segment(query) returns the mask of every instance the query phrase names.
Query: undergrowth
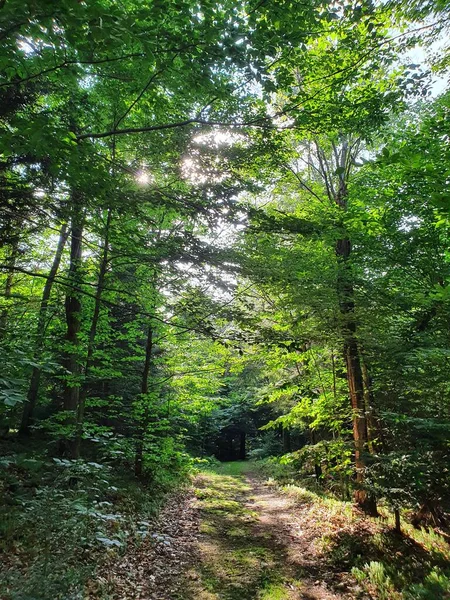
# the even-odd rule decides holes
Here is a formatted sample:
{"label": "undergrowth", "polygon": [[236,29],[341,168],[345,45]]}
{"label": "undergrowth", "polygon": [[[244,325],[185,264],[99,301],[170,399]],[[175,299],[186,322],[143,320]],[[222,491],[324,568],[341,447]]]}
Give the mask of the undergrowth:
{"label": "undergrowth", "polygon": [[450,596],[450,547],[447,539],[432,529],[416,529],[406,519],[402,518],[402,535],[397,534],[394,529],[394,517],[386,507],[380,506],[380,518],[376,519],[363,516],[350,502],[339,499],[336,495],[322,488],[310,478],[302,481],[289,465],[280,464],[276,459],[259,461],[255,465],[255,470],[268,479],[268,483],[295,499],[303,518],[313,522],[318,534],[316,543],[320,551],[320,559],[326,561],[332,570],[350,573],[363,590],[376,600],[448,600]]}
{"label": "undergrowth", "polygon": [[82,600],[85,586],[106,561],[125,552],[129,543],[138,544],[149,534],[150,521],[156,517],[165,495],[171,489],[180,485],[186,472],[180,470],[166,471],[164,478],[154,478],[151,482],[134,478],[130,467],[117,461],[106,460],[102,462],[64,459],[49,456],[45,447],[39,449],[33,448],[33,453],[6,451],[0,461],[0,510],[2,517],[0,524],[0,586],[2,600]]}

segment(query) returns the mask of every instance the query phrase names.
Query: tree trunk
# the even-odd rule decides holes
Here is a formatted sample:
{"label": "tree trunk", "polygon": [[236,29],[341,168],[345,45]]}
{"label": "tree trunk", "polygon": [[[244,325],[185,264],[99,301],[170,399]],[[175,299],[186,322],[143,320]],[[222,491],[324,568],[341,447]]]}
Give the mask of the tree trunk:
{"label": "tree trunk", "polygon": [[143,397],[142,399],[145,403],[144,413],[143,418],[138,431],[135,454],[135,476],[141,476],[143,469],[143,458],[145,434],[149,425],[150,417],[148,398],[145,398],[149,390],[149,379],[153,356],[153,329],[151,324],[148,330],[146,346],[145,360],[141,383],[141,393]]}
{"label": "tree trunk", "polygon": [[398,508],[396,508],[394,509],[395,527],[395,531],[397,534],[401,534],[401,529],[400,512]]}
{"label": "tree trunk", "polygon": [[366,362],[364,358],[364,354],[360,352],[364,391],[365,407],[366,413],[368,436],[368,447],[371,454],[386,450],[385,445],[385,441],[383,438],[383,433],[380,421],[377,417],[374,411],[373,404],[372,384]]}
{"label": "tree trunk", "polygon": [[354,312],[355,308],[352,275],[348,261],[351,251],[351,242],[347,237],[337,240],[336,247],[336,254],[338,258],[338,272],[337,289],[342,320],[343,350],[350,398],[353,411],[353,433],[355,448],[356,488],[354,495],[355,503],[366,513],[373,516],[378,516],[375,498],[367,493],[363,487],[365,478],[366,462],[365,456],[368,451],[368,432],[365,402],[363,377],[356,333],[357,329]]}
{"label": "tree trunk", "polygon": [[76,449],[76,454],[79,455],[81,443],[84,417],[85,405],[87,394],[87,380],[92,361],[96,334],[100,315],[101,300],[108,263],[110,226],[112,218],[112,210],[108,208],[105,230],[102,255],[99,267],[99,272],[95,298],[94,310],[89,333],[87,353],[84,369],[84,381],[79,396],[77,416]]}
{"label": "tree trunk", "polygon": [[291,434],[289,429],[287,428],[283,428],[282,431],[282,436],[283,452],[285,453],[289,453],[292,451],[291,442]]}
{"label": "tree trunk", "polygon": [[[70,240],[70,260],[68,278],[71,282],[73,287],[69,288],[65,300],[65,307],[67,330],[65,338],[67,346],[65,361],[65,367],[68,372],[63,397],[63,409],[69,413],[66,424],[76,426],[77,415],[80,391],[80,377],[81,371],[78,353],[79,341],[79,334],[81,326],[81,303],[79,294],[76,290],[81,282],[81,272],[83,221],[81,198],[75,191],[72,195],[72,210]],[[78,457],[74,431],[71,437],[62,441],[61,448],[62,452],[73,458]]]}
{"label": "tree trunk", "polygon": [[[67,225],[63,223],[60,230],[58,243],[52,265],[43,290],[38,317],[34,355],[34,359],[38,360],[44,344],[45,333],[48,305],[54,281],[59,268],[64,248],[67,240],[68,234]],[[41,373],[40,367],[36,366],[33,368],[26,402],[23,409],[21,424],[19,430],[19,435],[28,435],[30,432],[30,426],[32,423],[34,411],[37,402]]]}
{"label": "tree trunk", "polygon": [[6,304],[2,310],[0,314],[0,339],[3,339],[5,335],[7,330],[8,310],[8,301],[11,297],[14,274],[14,268],[16,264],[17,255],[18,251],[18,240],[14,240],[16,241],[12,242],[11,253],[7,262],[8,266],[8,270],[5,284],[4,295],[5,300]]}
{"label": "tree trunk", "polygon": [[441,508],[440,509],[434,501],[430,500],[423,503],[417,512],[415,512],[411,521],[414,527],[418,528],[422,526],[428,526],[432,523],[434,527],[440,527],[444,529],[448,528],[448,522]]}
{"label": "tree trunk", "polygon": [[[322,468],[315,458],[314,461],[314,468],[315,476],[317,481],[320,481],[321,478],[323,473],[322,472]],[[316,443],[316,437],[315,432],[314,430],[310,428],[309,430],[310,436],[310,442],[313,447]]]}

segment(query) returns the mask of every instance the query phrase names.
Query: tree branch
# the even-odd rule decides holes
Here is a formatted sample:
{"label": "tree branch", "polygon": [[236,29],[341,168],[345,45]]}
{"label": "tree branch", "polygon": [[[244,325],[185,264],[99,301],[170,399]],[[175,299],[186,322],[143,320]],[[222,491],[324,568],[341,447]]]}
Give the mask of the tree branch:
{"label": "tree branch", "polygon": [[132,58],[142,57],[145,55],[141,53],[133,53],[119,57],[115,57],[90,61],[76,60],[67,60],[57,65],[19,80],[11,81],[0,84],[0,88],[11,86],[17,86],[50,73],[54,72],[72,65],[95,65],[115,62]]}

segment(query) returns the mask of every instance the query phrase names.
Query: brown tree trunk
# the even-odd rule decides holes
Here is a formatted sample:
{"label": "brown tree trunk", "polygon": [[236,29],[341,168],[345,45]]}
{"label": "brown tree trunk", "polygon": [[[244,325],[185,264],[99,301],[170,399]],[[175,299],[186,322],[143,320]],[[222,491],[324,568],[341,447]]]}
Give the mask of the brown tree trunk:
{"label": "brown tree trunk", "polygon": [[[81,301],[77,290],[81,282],[81,274],[83,219],[81,199],[77,191],[72,196],[72,211],[70,237],[70,260],[68,277],[73,287],[69,288],[65,300],[65,307],[67,330],[65,338],[67,346],[65,361],[65,367],[68,372],[63,395],[63,409],[69,413],[66,424],[76,427],[80,390],[80,377],[81,373],[78,353],[79,341],[79,334],[81,326]],[[75,431],[70,438],[62,441],[61,448],[62,452],[73,458],[78,458]]]}
{"label": "brown tree trunk", "polygon": [[108,263],[109,249],[109,240],[110,228],[112,217],[112,210],[108,208],[105,230],[102,254],[99,269],[98,281],[96,291],[94,309],[89,334],[87,352],[84,370],[84,380],[83,385],[80,391],[77,414],[76,453],[79,456],[81,443],[84,418],[85,404],[87,393],[87,380],[92,361],[96,334],[100,315],[101,304],[101,300]]}
{"label": "brown tree trunk", "polygon": [[338,258],[338,272],[337,289],[342,320],[343,350],[350,398],[353,411],[353,433],[355,448],[356,489],[354,493],[355,503],[366,513],[373,516],[377,516],[376,500],[363,487],[365,478],[366,462],[365,456],[368,451],[368,429],[367,424],[363,377],[356,333],[357,329],[355,317],[354,292],[351,270],[348,261],[351,251],[351,242],[347,237],[337,240],[336,247],[336,254]]}
{"label": "brown tree trunk", "polygon": [[366,362],[364,358],[364,354],[360,353],[361,364],[364,388],[364,394],[367,423],[368,437],[368,445],[369,451],[373,454],[383,450],[385,443],[380,421],[374,411],[373,404],[372,384]]}
{"label": "brown tree trunk", "polygon": [[[54,281],[59,268],[64,248],[68,235],[67,225],[63,224],[60,230],[58,243],[52,265],[43,290],[38,317],[34,355],[35,360],[38,360],[43,347],[45,333],[48,305]],[[41,374],[41,370],[37,365],[33,368],[27,396],[27,401],[24,405],[21,422],[19,430],[19,435],[29,435],[34,412],[37,401]]]}
{"label": "brown tree trunk", "polygon": [[398,534],[401,534],[401,527],[400,512],[398,508],[395,508],[394,511],[395,528],[395,532]]}
{"label": "brown tree trunk", "polygon": [[143,458],[145,434],[149,425],[150,418],[150,414],[148,402],[148,398],[145,398],[149,390],[149,379],[153,356],[153,329],[151,324],[148,330],[146,345],[145,362],[141,382],[141,393],[143,397],[142,399],[145,404],[143,419],[139,426],[138,430],[135,454],[135,476],[141,476],[143,469]]}

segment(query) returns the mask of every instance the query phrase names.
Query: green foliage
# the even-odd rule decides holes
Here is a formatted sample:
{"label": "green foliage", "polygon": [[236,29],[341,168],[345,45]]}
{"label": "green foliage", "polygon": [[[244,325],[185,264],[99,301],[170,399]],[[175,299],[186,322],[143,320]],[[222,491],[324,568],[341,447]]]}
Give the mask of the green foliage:
{"label": "green foliage", "polygon": [[[218,467],[213,458],[258,458],[263,471],[344,497],[368,490],[396,510],[430,506],[436,519],[448,510],[449,356],[450,276],[448,247],[449,93],[433,100],[425,65],[412,65],[407,55],[421,39],[428,46],[445,30],[448,10],[446,2],[293,2],[177,1],[142,3],[137,0],[0,1],[1,50],[0,133],[0,436],[6,436],[3,481],[7,496],[6,547],[19,558],[7,573],[11,598],[70,597],[78,592],[103,551],[124,552],[131,531],[124,500],[147,483],[158,497],[184,482],[194,463]],[[368,583],[389,590],[389,576],[374,561],[367,568]],[[439,49],[429,67],[442,74],[448,64],[448,51]],[[437,571],[421,591],[445,585],[445,575]],[[128,491],[119,492],[113,479],[118,468]],[[14,452],[19,434],[24,452]],[[22,574],[30,575],[21,591]]]}
{"label": "green foliage", "polygon": [[0,574],[5,598],[60,598],[81,594],[88,579],[94,576],[106,549],[110,554],[125,552],[128,544],[137,544],[144,533],[139,523],[155,516],[165,492],[181,481],[179,465],[166,459],[161,479],[151,488],[136,484],[127,474],[111,464],[54,458],[50,460],[44,454],[38,459],[25,454],[7,455],[2,462],[1,482],[2,494],[2,552],[5,558]]}
{"label": "green foliage", "polygon": [[406,600],[430,600],[434,599],[439,600],[444,600],[450,592],[450,578],[448,573],[444,573],[438,568],[434,568],[426,578],[424,584],[414,585],[408,590],[404,594]]}
{"label": "green foliage", "polygon": [[369,587],[375,590],[378,598],[381,600],[390,600],[399,599],[400,595],[396,591],[390,578],[385,571],[384,565],[378,562],[372,561],[362,569],[354,568],[351,572],[360,583],[367,582]]}

